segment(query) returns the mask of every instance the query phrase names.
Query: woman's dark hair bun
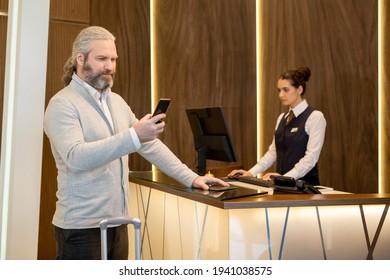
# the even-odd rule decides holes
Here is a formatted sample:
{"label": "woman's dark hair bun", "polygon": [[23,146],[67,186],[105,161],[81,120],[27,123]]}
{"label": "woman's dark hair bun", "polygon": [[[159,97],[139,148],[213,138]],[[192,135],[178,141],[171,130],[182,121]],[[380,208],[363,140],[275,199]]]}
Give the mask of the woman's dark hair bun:
{"label": "woman's dark hair bun", "polygon": [[306,88],[306,82],[310,80],[309,79],[311,75],[311,71],[306,65],[295,70],[289,70],[283,73],[280,77],[280,79],[284,79],[289,80],[291,81],[291,85],[297,88],[302,85],[303,90],[301,94],[302,96],[305,92]]}
{"label": "woman's dark hair bun", "polygon": [[297,75],[301,78],[299,79],[302,80],[306,82],[310,80],[309,79],[311,75],[311,70],[306,66],[302,66],[304,67],[299,67],[296,71]]}

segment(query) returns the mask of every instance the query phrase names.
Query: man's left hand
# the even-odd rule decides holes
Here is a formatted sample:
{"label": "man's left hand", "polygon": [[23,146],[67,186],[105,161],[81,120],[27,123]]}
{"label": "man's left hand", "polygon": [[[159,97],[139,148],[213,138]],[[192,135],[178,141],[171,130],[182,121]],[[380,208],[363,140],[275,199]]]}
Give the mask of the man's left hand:
{"label": "man's left hand", "polygon": [[229,184],[221,180],[221,179],[209,176],[199,176],[193,181],[192,185],[193,187],[202,189],[207,190],[209,189],[209,185],[213,184],[217,184],[223,186],[229,186]]}

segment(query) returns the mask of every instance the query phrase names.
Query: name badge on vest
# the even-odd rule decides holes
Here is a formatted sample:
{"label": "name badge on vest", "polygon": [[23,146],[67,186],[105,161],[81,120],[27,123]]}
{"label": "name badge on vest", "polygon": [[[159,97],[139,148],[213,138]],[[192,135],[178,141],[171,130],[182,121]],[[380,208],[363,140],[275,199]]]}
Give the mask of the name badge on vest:
{"label": "name badge on vest", "polygon": [[291,129],[291,133],[297,132],[298,131],[298,127],[295,127]]}

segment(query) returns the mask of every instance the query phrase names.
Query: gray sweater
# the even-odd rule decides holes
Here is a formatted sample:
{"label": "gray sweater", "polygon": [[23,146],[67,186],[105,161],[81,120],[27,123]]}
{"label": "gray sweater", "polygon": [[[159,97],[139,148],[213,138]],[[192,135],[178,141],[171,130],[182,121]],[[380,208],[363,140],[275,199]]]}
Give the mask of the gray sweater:
{"label": "gray sweater", "polygon": [[128,171],[128,153],[137,152],[164,172],[186,186],[190,187],[193,181],[198,175],[192,171],[185,165],[158,139],[142,144],[139,150],[131,139],[129,128],[138,121],[128,105],[118,94],[111,92],[106,100],[112,117],[114,128],[112,129],[101,108],[83,86],[83,81],[74,75],[70,84],[55,95],[50,101],[45,112],[44,125],[44,130],[50,141],[52,151],[58,171],[57,181],[58,185],[56,209],[53,219],[53,224],[62,228],[90,228],[97,227],[102,219],[114,217],[128,217]]}

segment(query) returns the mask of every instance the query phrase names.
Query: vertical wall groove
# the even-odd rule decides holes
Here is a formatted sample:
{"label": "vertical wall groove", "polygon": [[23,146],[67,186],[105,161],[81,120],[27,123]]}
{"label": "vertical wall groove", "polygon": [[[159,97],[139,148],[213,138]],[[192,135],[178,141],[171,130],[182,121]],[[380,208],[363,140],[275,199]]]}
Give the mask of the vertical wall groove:
{"label": "vertical wall groove", "polygon": [[382,114],[381,118],[382,122],[381,124],[382,134],[382,146],[378,148],[381,155],[381,163],[382,169],[381,171],[382,187],[381,191],[384,193],[390,193],[390,176],[388,175],[390,167],[390,147],[389,149],[390,141],[390,117],[388,113],[390,108],[390,98],[387,90],[390,86],[390,15],[390,0],[379,0],[381,3],[381,22],[379,23],[381,34],[382,43],[381,48],[382,53],[380,54],[381,61],[379,61],[381,69],[381,88]]}

